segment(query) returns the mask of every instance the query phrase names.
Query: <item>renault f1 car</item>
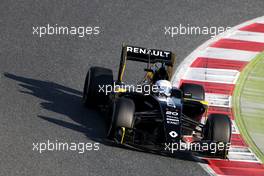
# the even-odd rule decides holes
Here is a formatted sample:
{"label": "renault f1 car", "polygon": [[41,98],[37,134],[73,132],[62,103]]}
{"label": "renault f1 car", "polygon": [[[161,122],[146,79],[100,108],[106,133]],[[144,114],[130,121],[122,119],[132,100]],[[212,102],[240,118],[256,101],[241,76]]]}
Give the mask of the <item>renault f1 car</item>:
{"label": "renault f1 car", "polygon": [[[165,149],[168,144],[190,143],[200,144],[204,143],[209,144],[213,143],[220,144],[224,144],[224,147],[216,149],[213,155],[209,148],[207,151],[199,151],[214,157],[226,158],[230,141],[231,131],[231,122],[228,116],[223,114],[207,114],[208,104],[205,100],[205,93],[204,89],[201,85],[185,83],[178,87],[173,87],[170,82],[175,63],[175,56],[172,52],[168,51],[131,46],[126,45],[122,47],[122,51],[117,81],[113,79],[113,73],[110,69],[99,67],[92,67],[88,70],[85,81],[83,93],[83,103],[87,106],[99,108],[105,112],[108,126],[109,127],[107,135],[108,138],[120,144],[128,145],[153,151],[166,152]],[[146,95],[142,92],[128,90],[124,81],[123,76],[126,66],[128,60],[147,63],[146,73],[141,82],[141,86],[149,86],[156,87],[151,93]],[[115,86],[110,93],[106,94],[102,87],[110,86]]]}

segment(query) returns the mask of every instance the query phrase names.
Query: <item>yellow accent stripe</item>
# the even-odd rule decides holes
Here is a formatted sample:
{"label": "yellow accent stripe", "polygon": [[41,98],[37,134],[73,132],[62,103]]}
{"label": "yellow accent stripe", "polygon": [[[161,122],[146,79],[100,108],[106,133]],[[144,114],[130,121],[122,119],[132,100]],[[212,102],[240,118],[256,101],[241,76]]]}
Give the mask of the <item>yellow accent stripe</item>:
{"label": "yellow accent stripe", "polygon": [[116,92],[126,92],[126,89],[122,88],[119,88],[114,91]]}
{"label": "yellow accent stripe", "polygon": [[124,141],[125,131],[125,127],[121,127],[122,132],[121,143],[122,145]]}
{"label": "yellow accent stripe", "polygon": [[[124,73],[126,66],[127,55],[126,52],[128,51],[125,51],[125,53],[124,52],[123,50],[123,55],[124,53],[125,55],[124,62],[122,70],[120,77],[120,81],[122,82]],[[126,48],[125,46],[124,48]]]}
{"label": "yellow accent stripe", "polygon": [[209,102],[203,100],[199,100],[188,98],[184,98],[184,100],[188,100],[195,101],[199,102],[205,105],[209,105]]}
{"label": "yellow accent stripe", "polygon": [[205,101],[201,101],[199,102],[205,105],[209,105],[209,102]]}

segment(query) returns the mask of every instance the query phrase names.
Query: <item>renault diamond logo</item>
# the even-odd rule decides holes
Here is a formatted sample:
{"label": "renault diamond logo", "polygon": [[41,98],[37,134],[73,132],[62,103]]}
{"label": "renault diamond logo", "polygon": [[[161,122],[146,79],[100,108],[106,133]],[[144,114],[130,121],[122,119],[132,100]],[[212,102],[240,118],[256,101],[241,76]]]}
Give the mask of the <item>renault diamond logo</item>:
{"label": "renault diamond logo", "polygon": [[178,136],[178,135],[175,131],[171,131],[169,134],[170,136],[174,138]]}

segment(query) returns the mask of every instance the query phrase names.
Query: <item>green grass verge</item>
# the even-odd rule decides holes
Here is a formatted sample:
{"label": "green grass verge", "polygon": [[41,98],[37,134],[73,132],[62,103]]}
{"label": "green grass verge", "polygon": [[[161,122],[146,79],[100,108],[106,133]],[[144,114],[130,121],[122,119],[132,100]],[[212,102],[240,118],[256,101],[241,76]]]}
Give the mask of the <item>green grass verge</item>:
{"label": "green grass verge", "polygon": [[[264,105],[264,95],[258,95],[259,91],[264,91],[264,52],[262,52],[247,65],[241,73],[237,82],[234,92],[232,101],[233,109],[235,117],[235,120],[240,132],[247,143],[251,149],[262,162],[264,162],[264,158],[263,149],[261,150],[256,144],[256,138],[253,137],[252,134],[256,133],[264,136],[264,109],[262,107],[258,108],[257,104]],[[264,137],[261,141],[264,146]],[[242,101],[246,101],[242,103]],[[244,106],[243,108],[240,106]]]}

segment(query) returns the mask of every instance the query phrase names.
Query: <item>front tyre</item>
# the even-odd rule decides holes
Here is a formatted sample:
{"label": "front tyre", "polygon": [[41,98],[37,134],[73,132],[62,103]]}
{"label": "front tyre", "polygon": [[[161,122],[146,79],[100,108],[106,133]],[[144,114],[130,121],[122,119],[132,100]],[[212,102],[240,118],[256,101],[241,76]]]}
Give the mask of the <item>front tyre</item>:
{"label": "front tyre", "polygon": [[108,138],[113,139],[118,128],[123,128],[121,127],[128,128],[133,128],[134,123],[134,119],[135,105],[132,99],[124,98],[123,97],[117,99],[113,106],[113,112],[108,133],[107,136]]}
{"label": "front tyre", "polygon": [[[221,143],[225,146],[229,146],[230,145],[231,133],[232,131],[231,122],[230,118],[226,115],[222,114],[210,114],[206,123],[204,131],[204,140],[210,141],[210,143],[214,143],[218,145],[218,147]],[[213,154],[210,150],[209,152],[217,157],[219,157],[225,159],[227,156],[229,147],[225,147],[220,150],[219,146]]]}

